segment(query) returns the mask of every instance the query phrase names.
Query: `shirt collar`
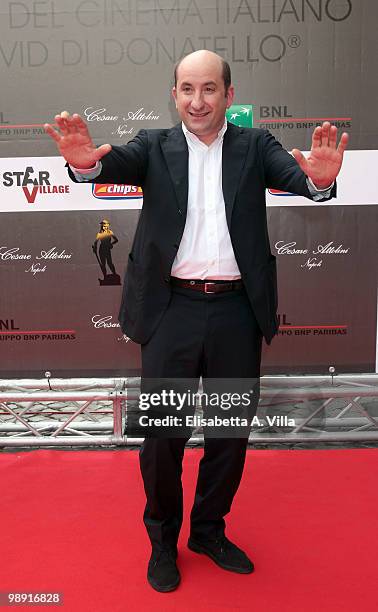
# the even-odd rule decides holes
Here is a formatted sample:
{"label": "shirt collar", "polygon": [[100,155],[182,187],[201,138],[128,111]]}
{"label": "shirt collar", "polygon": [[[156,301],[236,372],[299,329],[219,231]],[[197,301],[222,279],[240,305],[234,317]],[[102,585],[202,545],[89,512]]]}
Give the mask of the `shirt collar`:
{"label": "shirt collar", "polygon": [[[182,129],[186,139],[190,138],[193,142],[202,144],[202,145],[206,146],[196,135],[189,131],[183,121],[182,124]],[[227,122],[226,117],[224,123],[222,127],[219,131],[216,139],[212,142],[210,146],[211,146],[216,142],[218,142],[222,140],[227,129]]]}

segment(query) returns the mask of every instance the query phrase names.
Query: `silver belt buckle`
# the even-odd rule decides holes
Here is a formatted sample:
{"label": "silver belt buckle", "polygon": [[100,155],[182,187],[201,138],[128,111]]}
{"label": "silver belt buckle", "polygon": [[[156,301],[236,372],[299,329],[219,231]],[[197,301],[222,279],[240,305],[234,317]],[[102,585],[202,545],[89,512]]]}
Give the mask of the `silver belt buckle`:
{"label": "silver belt buckle", "polygon": [[204,286],[204,292],[208,294],[213,294],[216,292],[211,290],[210,291],[210,287],[215,286],[215,283],[205,283]]}

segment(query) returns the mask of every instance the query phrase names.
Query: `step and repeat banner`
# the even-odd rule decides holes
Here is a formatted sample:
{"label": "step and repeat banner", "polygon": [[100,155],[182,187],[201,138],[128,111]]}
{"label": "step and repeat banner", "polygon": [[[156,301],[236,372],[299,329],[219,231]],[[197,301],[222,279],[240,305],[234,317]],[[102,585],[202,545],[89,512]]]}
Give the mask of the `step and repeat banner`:
{"label": "step and repeat banner", "polygon": [[174,63],[192,50],[207,48],[223,55],[230,62],[237,101],[228,118],[235,123],[266,128],[290,151],[293,147],[309,150],[313,128],[328,119],[350,134],[350,144],[338,182],[338,197],[329,203],[318,204],[290,194],[267,190],[267,203],[271,248],[278,261],[280,331],[270,347],[264,347],[263,368],[264,373],[325,373],[331,365],[339,372],[377,372],[378,162],[375,62],[375,26],[378,15],[378,4],[363,0],[93,0],[2,1],[1,6],[0,37],[0,360],[2,377],[42,376],[47,369],[57,376],[136,375],[140,372],[140,348],[121,333],[117,319],[125,267],[144,196],[139,186],[74,184],[70,181],[64,164],[42,126],[62,110],[79,113],[85,118],[95,143],[125,144],[141,129],[168,127],[179,121],[170,96]]}

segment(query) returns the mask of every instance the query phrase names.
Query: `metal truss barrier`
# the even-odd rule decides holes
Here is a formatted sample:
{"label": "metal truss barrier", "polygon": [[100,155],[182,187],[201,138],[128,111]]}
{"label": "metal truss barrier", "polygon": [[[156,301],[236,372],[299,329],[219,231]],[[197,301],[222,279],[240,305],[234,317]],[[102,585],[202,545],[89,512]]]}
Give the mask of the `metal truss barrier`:
{"label": "metal truss barrier", "polygon": [[[129,438],[124,434],[128,406],[137,401],[140,389],[140,378],[88,379],[48,379],[41,380],[0,380],[0,447],[16,447],[51,446],[64,447],[141,445],[143,438]],[[365,375],[311,376],[264,376],[261,380],[261,396],[257,414],[263,425],[257,431],[253,429],[249,439],[250,443],[261,443],[378,442],[378,375]],[[269,415],[274,413],[293,419],[291,426],[267,424]],[[204,440],[200,429],[196,428],[188,444],[201,444]]]}

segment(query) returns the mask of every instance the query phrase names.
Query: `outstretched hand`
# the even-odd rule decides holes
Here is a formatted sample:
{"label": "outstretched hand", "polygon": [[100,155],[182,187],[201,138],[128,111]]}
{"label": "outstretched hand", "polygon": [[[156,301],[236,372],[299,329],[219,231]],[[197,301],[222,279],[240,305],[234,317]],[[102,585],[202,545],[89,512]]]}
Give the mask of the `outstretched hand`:
{"label": "outstretched hand", "polygon": [[44,124],[44,129],[53,139],[56,143],[59,151],[69,164],[77,168],[84,169],[89,169],[95,166],[97,161],[111,150],[111,144],[105,144],[96,148],[90,135],[86,124],[82,118],[77,114],[70,115],[66,110],[61,113],[55,116],[55,121],[59,131],[55,130],[53,126],[49,124]]}
{"label": "outstretched hand", "polygon": [[337,127],[325,121],[322,126],[317,126],[313,132],[311,152],[307,159],[304,156],[298,149],[293,149],[291,152],[304,173],[309,177],[317,188],[321,189],[329,187],[333,182],[337,176],[341,168],[343,157],[349,138],[348,134],[345,131],[341,136],[338,146],[336,146],[337,142]]}

